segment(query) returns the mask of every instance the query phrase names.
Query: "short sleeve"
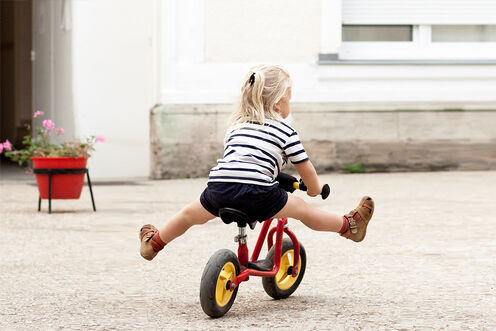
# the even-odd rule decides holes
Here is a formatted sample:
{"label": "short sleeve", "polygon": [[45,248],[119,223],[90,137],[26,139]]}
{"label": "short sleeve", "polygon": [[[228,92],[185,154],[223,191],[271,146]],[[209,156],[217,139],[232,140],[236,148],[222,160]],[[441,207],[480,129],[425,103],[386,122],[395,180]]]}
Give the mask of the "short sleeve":
{"label": "short sleeve", "polygon": [[309,160],[309,159],[300,141],[300,138],[295,130],[288,138],[284,147],[284,153],[293,164],[297,164]]}

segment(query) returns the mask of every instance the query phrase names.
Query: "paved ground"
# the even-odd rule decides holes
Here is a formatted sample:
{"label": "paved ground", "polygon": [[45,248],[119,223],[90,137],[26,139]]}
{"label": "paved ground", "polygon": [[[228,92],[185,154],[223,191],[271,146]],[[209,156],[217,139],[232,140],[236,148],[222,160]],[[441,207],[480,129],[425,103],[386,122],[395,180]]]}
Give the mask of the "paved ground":
{"label": "paved ground", "polygon": [[[43,201],[43,212],[37,213],[37,192],[31,181],[8,180],[4,177],[0,184],[0,329],[189,329],[316,329],[475,330],[496,330],[496,247],[495,224],[496,172],[438,172],[418,173],[350,175],[326,175],[321,177],[332,186],[332,197],[327,201],[304,197],[311,203],[326,210],[343,213],[354,207],[364,193],[375,197],[377,209],[365,241],[359,244],[347,241],[334,234],[312,232],[294,220],[290,224],[306,248],[308,259],[307,272],[298,290],[289,299],[276,301],[266,295],[259,279],[254,278],[241,286],[231,311],[221,319],[211,319],[204,314],[199,303],[200,278],[205,263],[216,250],[223,248],[236,249],[233,240],[236,226],[227,226],[216,220],[209,224],[191,229],[186,235],[171,244],[151,263],[141,259],[138,252],[138,228],[145,223],[160,224],[189,201],[198,197],[205,184],[205,179],[131,182],[124,185],[99,184],[94,186],[98,212],[92,212],[87,187],[79,200],[53,201],[53,215],[47,215],[47,203]],[[259,227],[249,236],[249,246],[253,247]]]}

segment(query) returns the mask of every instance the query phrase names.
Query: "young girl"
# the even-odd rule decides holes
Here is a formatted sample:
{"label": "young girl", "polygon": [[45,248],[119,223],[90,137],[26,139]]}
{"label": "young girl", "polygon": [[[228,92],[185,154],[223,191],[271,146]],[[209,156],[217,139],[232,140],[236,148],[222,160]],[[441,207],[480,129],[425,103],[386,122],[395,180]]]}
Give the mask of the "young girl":
{"label": "young girl", "polygon": [[310,228],[319,231],[339,232],[344,237],[359,243],[365,237],[366,229],[374,210],[374,203],[371,197],[364,196],[357,207],[344,216],[340,216],[320,210],[309,205],[302,199],[288,193],[278,186],[276,178],[289,159],[308,188],[307,195],[314,196],[320,194],[323,186],[299,139],[295,130],[283,121],[290,113],[291,83],[289,73],[280,66],[260,65],[251,69],[242,88],[241,102],[231,118],[231,126],[226,134],[224,156],[210,172],[208,184],[199,199],[184,208],[158,230],[150,224],[142,226],[139,236],[141,243],[140,252],[143,258],[151,261],[165,245],[181,235],[193,225],[203,224],[217,216],[220,208],[228,207],[242,210],[254,220],[262,222],[270,218],[291,218],[298,219]]}

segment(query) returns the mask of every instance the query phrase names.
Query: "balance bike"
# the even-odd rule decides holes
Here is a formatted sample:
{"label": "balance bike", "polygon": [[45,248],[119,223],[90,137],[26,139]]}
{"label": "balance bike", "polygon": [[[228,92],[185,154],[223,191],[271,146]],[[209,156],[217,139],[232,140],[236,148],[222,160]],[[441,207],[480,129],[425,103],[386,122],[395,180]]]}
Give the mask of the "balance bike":
{"label": "balance bike", "polygon": [[[277,219],[277,225],[269,229],[274,218],[264,221],[254,250],[250,258],[248,250],[246,228],[248,224],[253,231],[257,222],[252,222],[244,212],[231,208],[223,208],[219,210],[219,216],[225,224],[236,223],[238,227],[238,234],[234,239],[238,244],[238,255],[227,249],[221,249],[211,256],[204,269],[201,280],[200,291],[200,301],[203,311],[212,318],[220,317],[229,311],[236,297],[239,285],[243,282],[249,280],[250,275],[262,277],[262,282],[265,292],[274,299],[283,299],[289,297],[297,288],[301,282],[305,272],[306,264],[306,255],[304,247],[297,239],[295,235],[289,228],[288,220],[284,218]],[[295,177],[285,174],[280,174],[277,178],[280,187],[292,193],[296,189],[306,191],[306,186],[302,181],[298,182]],[[265,238],[267,238],[268,253],[264,259],[258,260]],[[330,192],[329,186],[325,184],[321,193],[322,199],[327,198]],[[274,246],[273,241],[274,232],[276,236],[276,241]],[[283,239],[283,232],[289,237]]]}

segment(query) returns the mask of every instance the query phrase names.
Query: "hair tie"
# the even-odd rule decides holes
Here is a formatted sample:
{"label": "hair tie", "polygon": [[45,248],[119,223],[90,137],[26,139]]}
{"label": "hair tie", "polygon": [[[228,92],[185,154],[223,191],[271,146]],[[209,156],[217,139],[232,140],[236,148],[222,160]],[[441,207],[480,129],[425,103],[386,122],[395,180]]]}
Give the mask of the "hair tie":
{"label": "hair tie", "polygon": [[252,87],[255,81],[255,73],[251,73],[253,74],[250,76],[249,82]]}

